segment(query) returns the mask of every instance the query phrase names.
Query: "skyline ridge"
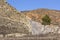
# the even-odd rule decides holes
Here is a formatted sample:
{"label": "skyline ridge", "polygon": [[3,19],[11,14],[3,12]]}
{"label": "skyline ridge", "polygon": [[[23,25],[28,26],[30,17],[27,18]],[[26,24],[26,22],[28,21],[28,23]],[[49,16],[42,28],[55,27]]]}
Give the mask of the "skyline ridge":
{"label": "skyline ridge", "polygon": [[25,0],[27,1],[21,0],[16,0],[18,1],[14,0],[7,0],[8,3],[19,11],[30,10],[32,10],[40,8],[45,8],[49,9],[60,10],[60,5],[59,7],[60,3],[60,0],[45,0],[47,1],[41,0]]}

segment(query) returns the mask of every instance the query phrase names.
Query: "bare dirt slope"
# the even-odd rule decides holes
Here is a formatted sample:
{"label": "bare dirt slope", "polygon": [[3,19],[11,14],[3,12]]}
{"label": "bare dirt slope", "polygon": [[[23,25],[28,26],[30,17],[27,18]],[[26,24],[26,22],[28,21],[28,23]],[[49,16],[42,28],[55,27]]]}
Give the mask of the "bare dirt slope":
{"label": "bare dirt slope", "polygon": [[29,17],[33,20],[39,22],[43,21],[40,19],[45,15],[47,14],[47,16],[48,14],[52,21],[52,24],[59,24],[60,26],[60,10],[51,10],[42,8],[40,9],[33,10],[27,11],[23,11],[21,12],[26,14],[25,15]]}

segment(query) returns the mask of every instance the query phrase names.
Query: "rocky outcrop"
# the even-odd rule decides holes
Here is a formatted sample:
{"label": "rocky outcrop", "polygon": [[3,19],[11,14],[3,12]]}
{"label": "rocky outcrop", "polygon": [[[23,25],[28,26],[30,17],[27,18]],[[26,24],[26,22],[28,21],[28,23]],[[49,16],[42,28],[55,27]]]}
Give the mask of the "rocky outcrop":
{"label": "rocky outcrop", "polygon": [[[4,33],[8,35],[9,36],[13,36],[11,35],[16,36],[20,36],[22,34],[28,34],[32,33],[30,34],[34,35],[38,34],[36,35],[40,34],[53,33],[60,33],[60,29],[59,25],[60,21],[60,11],[52,10],[44,9],[40,9],[31,11],[23,12],[22,13],[17,11],[16,9],[9,5],[6,1],[7,0],[1,0],[0,3],[0,34]],[[41,20],[42,22],[41,18],[46,14],[49,15],[49,16],[52,20],[52,24],[51,25],[47,25],[45,26],[41,24]],[[23,15],[23,13],[24,13],[24,14]],[[16,33],[18,34],[15,34]]]}
{"label": "rocky outcrop", "polygon": [[45,26],[40,23],[36,22],[37,21],[32,21],[30,20],[32,27],[32,34],[35,35],[43,34],[54,33],[60,33],[60,27],[58,25],[54,25],[50,24],[52,25],[47,25]]}
{"label": "rocky outcrop", "polygon": [[[38,9],[36,10],[24,11],[21,12],[25,14],[23,15],[27,15],[25,16],[29,17],[32,28],[32,32],[33,36],[35,34],[40,34],[53,33],[60,33],[60,11],[59,10],[55,10],[43,9]],[[51,19],[51,23],[52,24],[48,25],[45,26],[41,24],[42,20],[42,17],[47,14]]]}
{"label": "rocky outcrop", "polygon": [[[23,34],[29,34],[31,32],[31,28],[30,29],[31,25],[30,25],[30,22],[28,21],[28,18],[25,15],[20,12],[17,11],[15,8],[13,8],[11,5],[8,4],[6,1],[6,0],[0,0],[0,32],[2,34],[2,32],[5,33],[7,31],[7,33],[23,33]],[[6,29],[3,28],[5,27]],[[3,31],[2,31],[3,30]]]}

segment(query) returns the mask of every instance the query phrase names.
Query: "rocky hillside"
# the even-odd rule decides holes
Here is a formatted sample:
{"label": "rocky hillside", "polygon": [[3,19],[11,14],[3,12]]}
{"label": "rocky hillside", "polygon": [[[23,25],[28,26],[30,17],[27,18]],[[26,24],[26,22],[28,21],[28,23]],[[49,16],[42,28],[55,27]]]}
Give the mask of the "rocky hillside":
{"label": "rocky hillside", "polygon": [[25,15],[29,17],[33,20],[39,22],[43,21],[41,19],[45,14],[49,15],[50,19],[51,17],[52,22],[51,23],[53,24],[60,25],[60,11],[58,10],[52,10],[41,8],[43,9],[32,10],[28,11],[24,11],[21,13],[25,13]]}
{"label": "rocky hillside", "polygon": [[[60,11],[56,10],[42,9],[33,10],[29,11],[25,11],[19,12],[14,8],[5,1],[7,0],[0,0],[0,34],[9,34],[7,35],[9,36],[13,35],[16,36],[18,35],[15,35],[15,33],[19,35],[18,36],[21,35],[26,34],[30,34],[31,33],[33,35],[40,34],[53,33],[60,33]],[[46,13],[51,19],[52,20],[50,25],[47,25],[45,26],[41,24],[42,20],[41,19]],[[0,35],[0,36],[1,36],[2,35]]]}
{"label": "rocky hillside", "polygon": [[[29,17],[32,28],[32,32],[33,36],[35,34],[40,34],[53,33],[60,33],[60,11],[59,10],[55,10],[43,9],[38,9],[36,10],[24,11],[21,12],[25,14],[23,15],[27,15],[25,16]],[[42,17],[46,15],[46,14],[50,17],[51,21],[51,23],[52,24],[48,25],[45,26],[41,24],[42,20]]]}
{"label": "rocky hillside", "polygon": [[31,26],[27,17],[23,14],[19,12],[14,8],[7,3],[6,0],[0,0],[0,34],[4,34],[5,32],[8,33],[20,33],[27,34],[31,32]]}

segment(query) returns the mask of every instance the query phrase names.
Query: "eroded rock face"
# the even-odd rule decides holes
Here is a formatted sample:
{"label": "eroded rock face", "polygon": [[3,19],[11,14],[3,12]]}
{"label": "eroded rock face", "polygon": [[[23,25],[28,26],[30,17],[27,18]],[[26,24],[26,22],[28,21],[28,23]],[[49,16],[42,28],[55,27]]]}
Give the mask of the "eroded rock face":
{"label": "eroded rock face", "polygon": [[[60,33],[60,27],[58,25],[46,25],[45,27],[44,25],[41,24],[40,21],[41,21],[41,18],[42,16],[41,15],[43,15],[44,12],[46,14],[47,10],[45,11],[45,10],[41,10],[39,11],[39,10],[36,12],[36,11],[33,11],[33,12],[32,11],[24,15],[24,14],[21,13],[21,12],[19,12],[14,8],[5,2],[5,0],[2,1],[2,0],[0,1],[0,29],[3,29],[4,30],[3,28],[1,28],[1,25],[3,27],[5,26],[5,27],[8,27],[9,29],[6,28],[7,31],[7,33],[11,33],[12,34],[12,33],[21,33],[21,34],[28,34],[32,32],[32,35],[36,35],[37,34],[38,35],[38,34],[46,34],[46,33],[50,33],[51,31],[52,33]],[[60,20],[59,17],[54,14],[52,14],[52,16],[49,16],[52,17],[52,20],[55,22],[55,21],[57,22],[54,18],[56,17],[57,19],[59,19],[58,22]],[[54,13],[58,13],[57,15],[59,14],[60,12],[55,12],[55,11],[53,11],[51,13],[53,13],[54,12]],[[51,15],[50,13],[47,13],[48,15]],[[41,11],[43,11],[42,14],[41,14]],[[1,33],[1,30],[0,30],[0,33]],[[48,12],[50,12],[49,10]],[[39,13],[37,14],[37,12]],[[34,14],[34,13],[36,13]],[[53,17],[53,16],[55,16]],[[54,20],[53,19],[54,19]],[[20,34],[19,35],[20,35]]]}
{"label": "eroded rock face", "polygon": [[[60,33],[60,10],[51,10],[42,8],[42,9],[33,10],[27,11],[22,11],[22,13],[25,13],[23,14],[30,18],[30,22],[32,27],[32,34],[44,34],[52,32],[53,33]],[[42,17],[47,14],[51,19],[51,24],[53,25],[47,25],[45,26],[41,24],[42,22]]]}
{"label": "eroded rock face", "polygon": [[[29,32],[31,32],[31,28],[30,27],[32,26],[30,24],[27,17],[25,15],[19,12],[14,8],[8,4],[7,2],[5,2],[6,0],[0,0],[0,26],[3,26],[4,27],[4,26],[9,28],[9,30],[8,29],[6,29],[9,33],[25,33],[25,34],[29,34]],[[11,31],[10,31],[11,30]],[[17,31],[16,31],[17,30]]]}
{"label": "eroded rock face", "polygon": [[53,33],[60,33],[60,30],[59,32],[60,28],[58,25],[47,25],[45,26],[40,23],[36,22],[37,21],[32,21],[30,20],[32,27],[32,34],[34,35],[38,34],[36,35],[41,34]]}

